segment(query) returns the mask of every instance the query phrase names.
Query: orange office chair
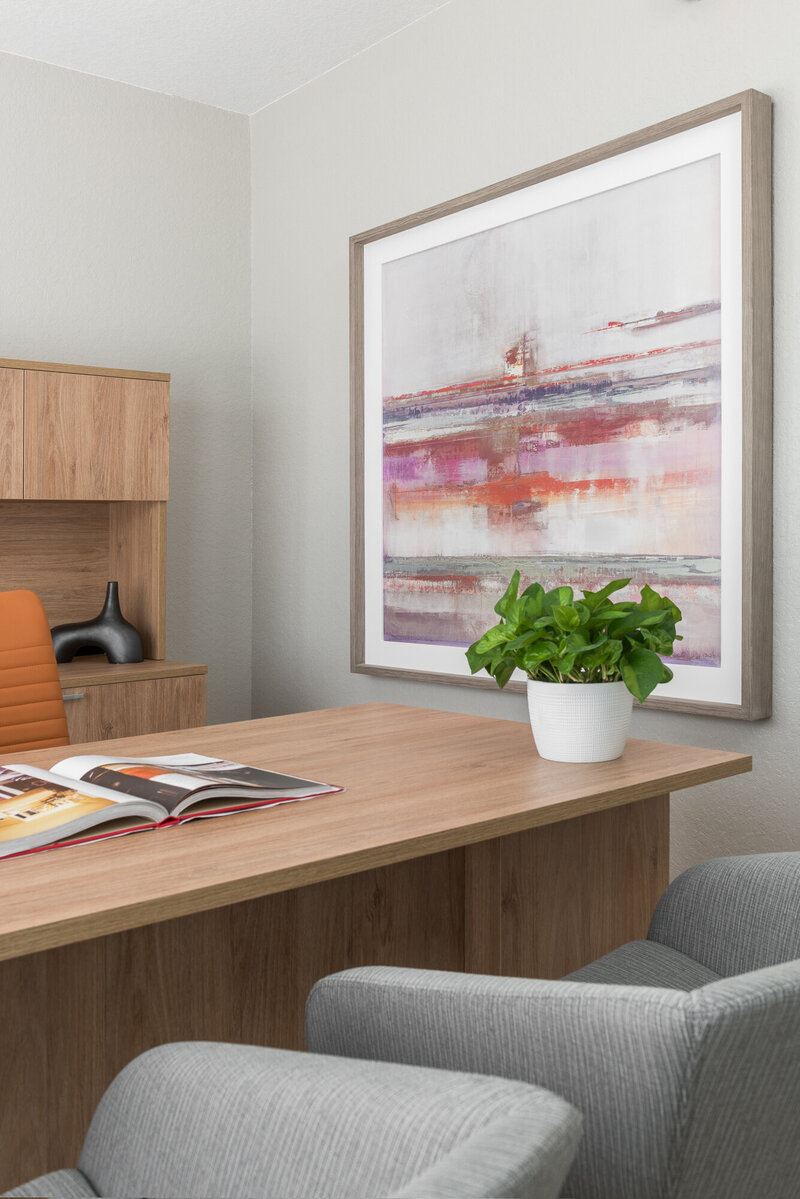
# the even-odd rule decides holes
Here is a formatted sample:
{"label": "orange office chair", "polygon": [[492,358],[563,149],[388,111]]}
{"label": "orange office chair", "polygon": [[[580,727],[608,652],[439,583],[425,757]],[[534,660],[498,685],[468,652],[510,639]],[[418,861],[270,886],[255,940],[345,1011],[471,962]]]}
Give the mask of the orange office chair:
{"label": "orange office chair", "polygon": [[48,622],[42,603],[35,593],[25,590],[0,592],[0,755],[67,744],[69,740],[62,694]]}

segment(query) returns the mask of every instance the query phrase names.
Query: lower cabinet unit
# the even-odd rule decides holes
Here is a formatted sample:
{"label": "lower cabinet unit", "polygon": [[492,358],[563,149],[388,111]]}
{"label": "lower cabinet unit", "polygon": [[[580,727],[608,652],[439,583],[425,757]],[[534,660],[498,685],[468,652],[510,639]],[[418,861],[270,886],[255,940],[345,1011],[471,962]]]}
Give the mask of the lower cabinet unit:
{"label": "lower cabinet unit", "polygon": [[206,724],[206,666],[165,661],[155,661],[114,666],[102,659],[77,657],[72,663],[60,665],[59,669],[71,744],[76,744],[199,726]]}

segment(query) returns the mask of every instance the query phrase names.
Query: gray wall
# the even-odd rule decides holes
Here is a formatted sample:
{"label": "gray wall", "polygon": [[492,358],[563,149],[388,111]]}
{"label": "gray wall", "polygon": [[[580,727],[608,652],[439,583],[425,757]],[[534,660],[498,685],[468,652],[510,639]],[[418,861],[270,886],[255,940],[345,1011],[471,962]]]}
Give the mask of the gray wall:
{"label": "gray wall", "polygon": [[[795,329],[800,275],[799,158],[800,90],[796,49],[800,41],[800,10],[782,0],[563,0],[557,4],[522,0],[458,0],[256,115],[251,121],[253,182],[254,529],[254,714],[263,714],[379,699],[525,720],[524,697],[349,674],[348,238],[352,234],[752,86],[775,99],[776,369],[776,641],[788,635],[799,578],[794,533],[800,475],[793,460],[800,433],[800,409],[792,392],[800,370],[800,344]],[[650,712],[635,713],[635,735],[753,752],[757,764],[754,775],[678,794],[674,804],[674,869],[719,853],[800,847],[800,787],[796,781],[800,691],[788,656],[777,653],[774,718],[756,725]]]}
{"label": "gray wall", "polygon": [[251,634],[251,558],[249,133],[246,117],[7,55],[0,55],[0,274],[0,356],[172,372],[171,501],[168,508],[168,656],[209,663],[209,719],[242,719],[250,714]]}

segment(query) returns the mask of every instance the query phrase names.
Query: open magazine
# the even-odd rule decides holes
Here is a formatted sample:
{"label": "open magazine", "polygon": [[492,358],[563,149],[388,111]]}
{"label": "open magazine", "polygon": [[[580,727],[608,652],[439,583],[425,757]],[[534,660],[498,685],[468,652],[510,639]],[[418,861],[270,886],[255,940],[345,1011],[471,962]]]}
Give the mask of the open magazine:
{"label": "open magazine", "polygon": [[340,787],[191,753],[146,759],[76,756],[59,761],[50,772],[23,765],[0,766],[0,858],[47,848],[105,838],[194,819],[267,806],[342,791]]}

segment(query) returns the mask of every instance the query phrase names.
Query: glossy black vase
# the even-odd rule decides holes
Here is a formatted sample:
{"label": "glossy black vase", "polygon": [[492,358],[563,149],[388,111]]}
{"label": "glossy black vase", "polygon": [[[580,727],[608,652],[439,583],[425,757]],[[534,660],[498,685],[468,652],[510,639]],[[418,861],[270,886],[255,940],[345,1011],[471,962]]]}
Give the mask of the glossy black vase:
{"label": "glossy black vase", "polygon": [[107,590],[103,610],[95,619],[86,622],[65,624],[54,627],[51,632],[57,663],[70,662],[77,653],[105,653],[109,662],[116,664],[143,661],[143,648],[140,634],[122,615],[119,604],[118,584],[115,580],[107,583]]}

